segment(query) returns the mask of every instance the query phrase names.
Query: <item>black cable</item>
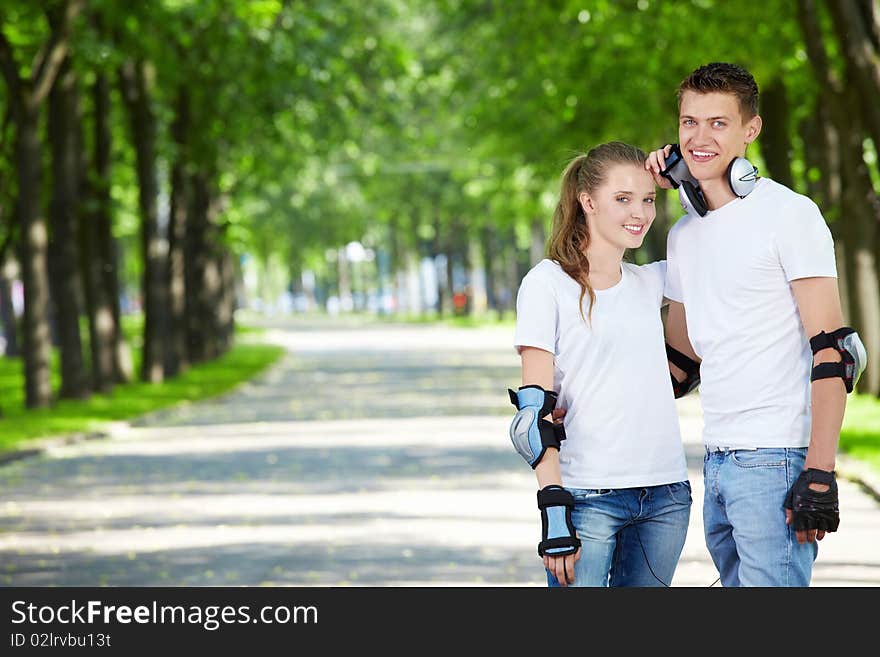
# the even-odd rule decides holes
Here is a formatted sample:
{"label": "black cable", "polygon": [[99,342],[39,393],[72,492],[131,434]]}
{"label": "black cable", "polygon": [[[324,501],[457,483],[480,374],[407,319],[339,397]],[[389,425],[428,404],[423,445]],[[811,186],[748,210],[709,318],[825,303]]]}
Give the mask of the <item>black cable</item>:
{"label": "black cable", "polygon": [[[635,528],[637,537],[647,565],[651,573],[657,581],[668,588],[672,585],[665,582],[655,574],[651,566],[650,561],[640,537],[640,534],[637,523],[633,523],[633,527]],[[720,581],[720,576],[708,587],[710,588]]]}

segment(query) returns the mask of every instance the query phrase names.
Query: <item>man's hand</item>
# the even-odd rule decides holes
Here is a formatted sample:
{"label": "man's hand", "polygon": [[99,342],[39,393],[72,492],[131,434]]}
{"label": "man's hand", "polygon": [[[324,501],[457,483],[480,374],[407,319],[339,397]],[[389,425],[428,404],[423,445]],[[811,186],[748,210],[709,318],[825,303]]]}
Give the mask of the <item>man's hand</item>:
{"label": "man's hand", "polygon": [[[825,536],[826,532],[823,530],[817,530],[813,529],[811,530],[801,530],[795,532],[798,543],[801,544],[808,542],[821,541]],[[792,521],[792,511],[789,509],[785,509],[786,520],[786,524],[790,525]]]}
{"label": "man's hand", "polygon": [[646,159],[645,166],[646,170],[651,172],[657,185],[664,189],[672,189],[672,185],[670,181],[664,177],[660,175],[660,171],[666,168],[665,158],[669,155],[672,146],[668,144],[662,148],[651,152]]}
{"label": "man's hand", "polygon": [[839,504],[835,473],[807,467],[797,478],[787,494],[783,504],[786,515],[786,524],[793,525],[798,543],[811,542],[824,538],[826,532],[836,532],[839,525]]}

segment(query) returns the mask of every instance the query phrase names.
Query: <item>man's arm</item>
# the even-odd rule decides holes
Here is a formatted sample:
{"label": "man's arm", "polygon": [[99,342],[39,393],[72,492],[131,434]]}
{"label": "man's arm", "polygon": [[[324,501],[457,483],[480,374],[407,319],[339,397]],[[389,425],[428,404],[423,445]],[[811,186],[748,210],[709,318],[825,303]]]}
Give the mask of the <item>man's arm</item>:
{"label": "man's arm", "polygon": [[[834,470],[840,431],[845,411],[846,397],[846,388],[842,379],[836,377],[815,380],[811,384],[811,435],[804,469],[813,468],[829,472]],[[831,332],[843,326],[842,311],[836,277],[810,277],[790,281],[807,340],[822,331]],[[814,353],[813,366],[826,362],[840,362],[840,355],[835,349],[827,348]],[[809,529],[796,531],[798,543],[821,541],[825,534],[824,530]],[[819,493],[827,492],[830,487],[824,484],[810,483],[809,488]],[[786,508],[786,521],[789,525],[793,520],[792,509]]]}
{"label": "man's arm", "polygon": [[[814,468],[831,472],[835,467],[838,442],[846,405],[846,388],[842,379],[835,377],[812,381],[811,388],[812,419],[810,441],[804,468]],[[828,277],[814,277],[792,280],[791,285],[807,340],[823,331],[829,333],[843,326],[843,320],[837,279]],[[813,355],[813,366],[823,362],[840,362],[840,355],[835,349],[826,348]]]}
{"label": "man's arm", "polygon": [[[683,303],[669,300],[665,326],[665,339],[667,344],[696,362],[701,362],[691,344],[688,336],[685,309]],[[669,362],[670,371],[677,381],[683,381],[687,378],[687,374],[673,363]]]}

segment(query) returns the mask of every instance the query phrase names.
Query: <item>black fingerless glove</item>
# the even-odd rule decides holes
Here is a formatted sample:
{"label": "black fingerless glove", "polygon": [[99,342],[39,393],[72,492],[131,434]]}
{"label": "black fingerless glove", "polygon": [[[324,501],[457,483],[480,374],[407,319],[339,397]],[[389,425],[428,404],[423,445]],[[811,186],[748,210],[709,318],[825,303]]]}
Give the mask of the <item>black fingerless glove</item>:
{"label": "black fingerless glove", "polygon": [[[792,525],[795,531],[810,530],[822,530],[828,532],[833,532],[837,530],[839,523],[839,509],[838,490],[834,473],[810,468],[801,473],[789,490],[784,503],[784,507],[792,511]],[[830,488],[824,492],[819,492],[809,488],[810,483],[827,484]]]}

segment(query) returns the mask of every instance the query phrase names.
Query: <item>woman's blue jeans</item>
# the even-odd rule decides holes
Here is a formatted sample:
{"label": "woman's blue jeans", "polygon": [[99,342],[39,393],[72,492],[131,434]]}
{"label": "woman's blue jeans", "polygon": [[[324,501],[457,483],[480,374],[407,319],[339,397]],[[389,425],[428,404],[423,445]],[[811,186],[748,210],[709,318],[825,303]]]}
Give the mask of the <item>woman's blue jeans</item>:
{"label": "woman's blue jeans", "polygon": [[[692,499],[690,482],[684,481],[656,486],[616,489],[588,489],[566,488],[575,498],[572,520],[582,544],[580,558],[575,564],[575,580],[573,586],[634,586],[638,587],[669,586],[684,545],[689,522]],[[546,571],[549,587],[559,586],[554,574]]]}

